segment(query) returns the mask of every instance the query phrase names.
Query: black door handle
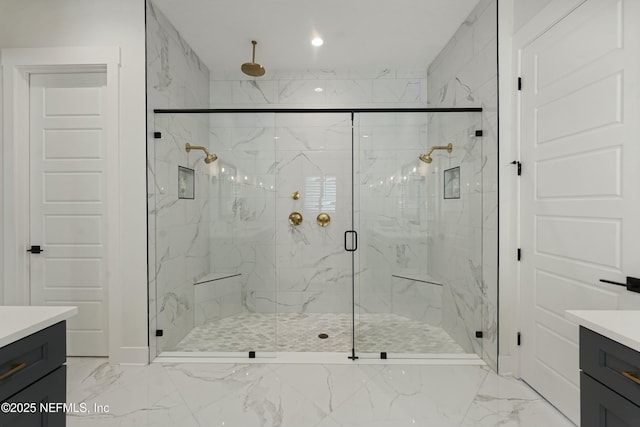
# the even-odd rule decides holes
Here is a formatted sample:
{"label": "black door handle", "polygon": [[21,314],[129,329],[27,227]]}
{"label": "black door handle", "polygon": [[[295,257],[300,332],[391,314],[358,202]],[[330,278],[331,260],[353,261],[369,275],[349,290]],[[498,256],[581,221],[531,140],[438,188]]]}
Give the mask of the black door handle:
{"label": "black door handle", "polygon": [[607,283],[620,286],[626,286],[627,290],[633,292],[640,293],[640,278],[628,276],[626,278],[626,283],[622,283],[608,280],[604,279],[600,279],[600,282]]}
{"label": "black door handle", "polygon": [[600,282],[605,283],[621,286],[627,286],[626,283],[622,283],[609,280],[604,279],[600,279]]}
{"label": "black door handle", "polygon": [[27,249],[27,252],[31,252],[33,254],[39,254],[45,251],[38,245],[32,245],[30,249]]}
{"label": "black door handle", "polygon": [[[354,230],[349,230],[344,232],[344,246],[346,251],[353,252],[357,250],[357,232]],[[352,237],[352,242],[351,242],[354,246],[351,248],[348,247],[348,241],[347,243],[348,237],[350,234]]]}

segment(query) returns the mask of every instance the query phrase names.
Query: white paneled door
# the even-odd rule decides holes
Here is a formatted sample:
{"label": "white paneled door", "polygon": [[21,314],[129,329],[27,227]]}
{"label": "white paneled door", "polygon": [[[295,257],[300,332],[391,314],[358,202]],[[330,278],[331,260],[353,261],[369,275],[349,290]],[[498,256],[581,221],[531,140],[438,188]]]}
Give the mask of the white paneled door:
{"label": "white paneled door", "polygon": [[[78,315],[67,321],[67,351],[70,356],[104,356],[108,355],[106,260],[105,140],[106,73],[32,74],[30,80],[30,235],[32,250],[30,257],[30,292],[32,305],[72,305],[78,307]],[[39,245],[44,251],[38,254],[32,245]]]}
{"label": "white paneled door", "polygon": [[579,424],[579,388],[578,327],[564,318],[566,309],[616,309],[626,290],[622,287],[600,283],[599,278],[623,282],[626,275],[640,276],[640,203],[639,199],[640,177],[640,117],[638,83],[640,76],[640,3],[636,0],[588,0],[521,51],[521,150],[523,166],[521,186],[521,303],[522,313],[521,376],[532,386],[573,421]]}

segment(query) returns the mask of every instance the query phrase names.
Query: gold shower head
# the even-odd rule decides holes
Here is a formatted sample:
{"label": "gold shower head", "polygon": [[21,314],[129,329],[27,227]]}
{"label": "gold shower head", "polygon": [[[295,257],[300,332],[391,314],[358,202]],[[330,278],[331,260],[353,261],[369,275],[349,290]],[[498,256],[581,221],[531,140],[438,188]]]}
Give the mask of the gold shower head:
{"label": "gold shower head", "polygon": [[434,146],[430,148],[427,152],[428,153],[421,154],[419,157],[420,160],[428,164],[432,162],[431,154],[434,150],[438,150],[440,149],[445,150],[449,153],[451,153],[453,148],[452,144],[450,142],[448,145],[444,146]]}
{"label": "gold shower head", "polygon": [[252,40],[253,50],[252,60],[250,63],[246,63],[242,64],[241,68],[242,72],[248,75],[253,77],[257,77],[261,76],[265,74],[265,70],[262,65],[255,62],[255,49],[258,41]]}
{"label": "gold shower head", "polygon": [[204,159],[205,163],[209,164],[217,160],[217,155],[213,153],[210,154],[206,148],[201,146],[193,146],[188,143],[186,143],[185,148],[187,152],[191,152],[190,151],[195,149],[204,151],[206,155]]}
{"label": "gold shower head", "polygon": [[430,157],[430,153],[424,153],[419,156],[419,159],[424,162],[429,164],[432,162],[432,158]]}

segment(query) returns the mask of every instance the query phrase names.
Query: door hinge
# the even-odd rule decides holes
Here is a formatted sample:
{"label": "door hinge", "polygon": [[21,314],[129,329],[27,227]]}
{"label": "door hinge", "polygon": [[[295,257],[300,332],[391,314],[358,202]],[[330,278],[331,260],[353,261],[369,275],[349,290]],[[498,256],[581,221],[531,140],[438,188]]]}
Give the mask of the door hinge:
{"label": "door hinge", "polygon": [[517,175],[520,176],[521,176],[522,172],[522,163],[519,161],[518,161],[515,160],[510,163],[517,166]]}
{"label": "door hinge", "polygon": [[161,132],[154,132],[154,139],[161,139],[162,137],[162,136]]}
{"label": "door hinge", "polygon": [[158,337],[162,337],[163,335],[163,330],[159,329],[158,328],[155,332],[155,336]]}
{"label": "door hinge", "polygon": [[475,133],[475,137],[482,137],[483,135],[483,130],[476,130]]}
{"label": "door hinge", "polygon": [[475,337],[478,338],[483,338],[483,332],[481,331],[475,331]]}
{"label": "door hinge", "polygon": [[521,334],[519,331],[517,334],[517,345],[520,346],[521,344]]}
{"label": "door hinge", "polygon": [[517,90],[520,91],[522,90],[522,79],[523,78],[519,77],[517,79]]}
{"label": "door hinge", "polygon": [[518,248],[517,251],[517,261],[520,261],[521,259],[521,248]]}

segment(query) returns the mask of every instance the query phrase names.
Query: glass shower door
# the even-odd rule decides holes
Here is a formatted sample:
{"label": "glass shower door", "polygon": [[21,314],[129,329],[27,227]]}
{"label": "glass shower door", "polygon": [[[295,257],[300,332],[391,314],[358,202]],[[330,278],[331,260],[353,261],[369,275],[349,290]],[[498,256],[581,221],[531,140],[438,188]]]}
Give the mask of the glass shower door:
{"label": "glass shower door", "polygon": [[[356,115],[356,189],[359,206],[358,217],[359,245],[357,259],[355,343],[359,357],[415,357],[419,355],[441,354],[463,355],[473,353],[481,354],[482,340],[475,338],[475,330],[481,330],[484,300],[482,277],[482,204],[481,179],[482,171],[481,138],[475,137],[475,129],[481,129],[479,122],[480,113],[456,112],[431,112],[427,113],[363,113]],[[429,164],[418,157],[435,146]],[[446,148],[450,142],[453,146],[450,153]]]}
{"label": "glass shower door", "polygon": [[352,271],[351,254],[344,250],[344,231],[352,229],[352,171],[351,118],[349,113],[303,112],[297,113],[277,113],[276,118],[276,139],[277,201],[276,213],[277,305],[278,350],[285,352],[346,352],[352,349],[351,301]]}
{"label": "glass shower door", "polygon": [[[274,113],[237,114],[155,113],[156,136],[150,175],[149,205],[153,206],[150,218],[150,234],[153,238],[153,260],[150,295],[155,295],[155,313],[151,320],[152,328],[155,322],[157,354],[245,356],[252,351],[259,357],[276,351],[276,313],[275,206],[276,194]],[[217,155],[217,161],[206,162],[207,152]],[[186,144],[192,147],[188,152]]]}
{"label": "glass shower door", "polygon": [[[152,352],[165,355],[246,356],[254,351],[256,358],[282,352],[337,352],[360,357],[417,357],[430,354],[468,357],[482,354],[482,339],[475,334],[483,331],[487,297],[482,276],[483,153],[480,112],[374,112],[358,113],[305,110],[297,112],[192,112],[155,113],[155,143],[149,147],[150,325]],[[206,162],[208,153],[215,153],[217,160]]]}

